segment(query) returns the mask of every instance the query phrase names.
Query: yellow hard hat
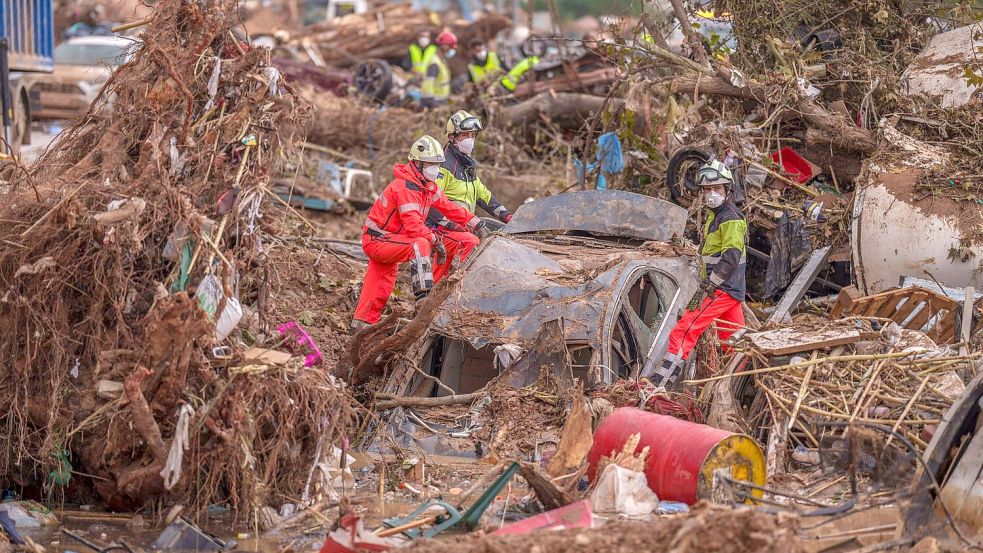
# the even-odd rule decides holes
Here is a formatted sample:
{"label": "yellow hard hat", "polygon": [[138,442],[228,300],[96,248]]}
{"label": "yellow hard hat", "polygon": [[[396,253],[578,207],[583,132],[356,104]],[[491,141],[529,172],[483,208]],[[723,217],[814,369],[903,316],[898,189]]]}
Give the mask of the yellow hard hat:
{"label": "yellow hard hat", "polygon": [[425,135],[420,138],[411,146],[408,159],[412,161],[431,162],[441,163],[445,161],[444,152],[442,146],[436,139],[428,135]]}
{"label": "yellow hard hat", "polygon": [[446,126],[447,135],[457,134],[462,132],[477,131],[483,130],[480,120],[475,116],[464,110],[459,110],[450,117]]}

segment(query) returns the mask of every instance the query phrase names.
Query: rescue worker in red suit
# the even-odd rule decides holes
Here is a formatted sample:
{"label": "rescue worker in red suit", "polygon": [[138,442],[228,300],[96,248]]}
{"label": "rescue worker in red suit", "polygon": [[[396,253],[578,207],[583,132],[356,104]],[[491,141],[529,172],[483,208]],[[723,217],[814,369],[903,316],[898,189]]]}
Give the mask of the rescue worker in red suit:
{"label": "rescue worker in red suit", "polygon": [[[412,145],[408,158],[410,162],[394,166],[394,180],[389,184],[370,209],[363,228],[362,247],[369,260],[368,267],[352,323],[352,331],[378,322],[395,285],[399,263],[409,262],[413,293],[418,299],[426,296],[432,287],[447,274],[454,259],[465,260],[480,242],[473,232],[485,232],[481,220],[468,210],[449,200],[434,182],[445,159],[441,144],[431,136],[423,136]],[[438,233],[424,224],[432,207],[439,210],[447,220]],[[436,256],[436,267],[431,262],[431,254]]]}
{"label": "rescue worker in red suit", "polygon": [[745,275],[748,225],[745,218],[734,202],[731,193],[734,179],[729,169],[720,161],[712,160],[697,171],[696,180],[702,189],[707,209],[703,243],[700,251],[703,264],[703,278],[696,293],[684,313],[670,333],[668,349],[661,368],[657,369],[651,379],[654,385],[668,387],[678,379],[684,365],[701,334],[713,324],[716,328],[718,338],[723,342],[734,332],[744,326],[743,305],[746,293]]}

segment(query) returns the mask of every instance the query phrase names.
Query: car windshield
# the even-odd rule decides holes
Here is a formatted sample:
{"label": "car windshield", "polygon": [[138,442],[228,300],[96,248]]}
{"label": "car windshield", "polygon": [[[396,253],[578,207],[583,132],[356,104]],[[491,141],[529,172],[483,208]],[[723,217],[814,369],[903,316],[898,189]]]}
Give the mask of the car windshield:
{"label": "car windshield", "polygon": [[96,65],[103,65],[116,66],[124,63],[129,45],[116,43],[110,44],[94,44],[64,43],[54,49],[54,60],[60,64],[89,66]]}

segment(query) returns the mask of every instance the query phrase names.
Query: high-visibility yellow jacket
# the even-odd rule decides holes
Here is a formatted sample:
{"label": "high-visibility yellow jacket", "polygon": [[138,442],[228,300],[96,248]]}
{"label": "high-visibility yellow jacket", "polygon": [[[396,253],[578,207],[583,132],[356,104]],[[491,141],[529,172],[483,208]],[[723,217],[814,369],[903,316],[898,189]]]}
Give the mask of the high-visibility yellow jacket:
{"label": "high-visibility yellow jacket", "polygon": [[740,301],[744,301],[746,294],[746,261],[748,225],[743,213],[729,200],[718,208],[707,210],[707,219],[704,226],[704,240],[700,251],[703,264],[702,276],[709,279],[715,286]]}
{"label": "high-visibility yellow jacket", "polygon": [[445,148],[445,159],[436,182],[447,197],[473,213],[478,206],[504,223],[509,214],[508,209],[499,202],[477,176],[477,162],[469,156],[465,155],[453,144],[448,144]]}
{"label": "high-visibility yellow jacket", "polygon": [[535,56],[530,56],[522,60],[508,71],[506,75],[502,77],[500,81],[503,87],[509,91],[514,92],[524,74],[534,67],[538,63],[539,58]]}
{"label": "high-visibility yellow jacket", "polygon": [[427,63],[432,56],[437,53],[437,47],[432,43],[425,48],[421,48],[418,43],[414,42],[409,47],[409,52],[412,72],[422,77],[426,70]]}
{"label": "high-visibility yellow jacket", "polygon": [[488,52],[485,62],[481,65],[473,63],[468,63],[468,70],[472,80],[475,84],[479,84],[491,75],[496,75],[502,71],[502,66],[498,55],[494,52]]}
{"label": "high-visibility yellow jacket", "polygon": [[445,101],[449,98],[451,90],[451,73],[446,63],[442,58],[438,52],[431,56],[427,62],[425,72],[421,86],[421,94],[424,99],[441,101]]}

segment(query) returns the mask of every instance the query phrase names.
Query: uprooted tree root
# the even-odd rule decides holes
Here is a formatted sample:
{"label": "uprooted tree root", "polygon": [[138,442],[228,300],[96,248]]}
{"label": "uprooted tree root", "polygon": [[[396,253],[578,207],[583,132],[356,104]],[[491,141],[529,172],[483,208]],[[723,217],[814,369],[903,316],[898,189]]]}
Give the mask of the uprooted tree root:
{"label": "uprooted tree root", "polygon": [[[264,233],[275,230],[282,217],[268,206],[268,181],[288,158],[309,110],[280,80],[265,49],[253,50],[233,39],[236,0],[161,1],[143,36],[143,44],[132,59],[113,74],[86,116],[68,128],[28,175],[16,176],[0,203],[0,278],[3,288],[0,310],[0,360],[10,373],[0,386],[0,410],[7,413],[0,441],[0,460],[4,473],[21,486],[41,482],[51,469],[62,470],[66,461],[88,476],[108,506],[127,509],[165,496],[197,508],[228,501],[235,510],[251,512],[270,500],[298,494],[321,436],[333,442],[345,434],[354,417],[354,404],[345,388],[320,369],[246,364],[212,358],[214,325],[192,293],[207,272],[219,279],[225,292],[215,312],[221,313],[237,283],[254,283],[237,290],[243,306],[255,305],[263,277],[246,279],[262,265]],[[192,407],[180,480],[169,492],[160,473],[174,444],[178,412],[185,405]],[[97,393],[101,380],[124,384],[121,393]]]}

